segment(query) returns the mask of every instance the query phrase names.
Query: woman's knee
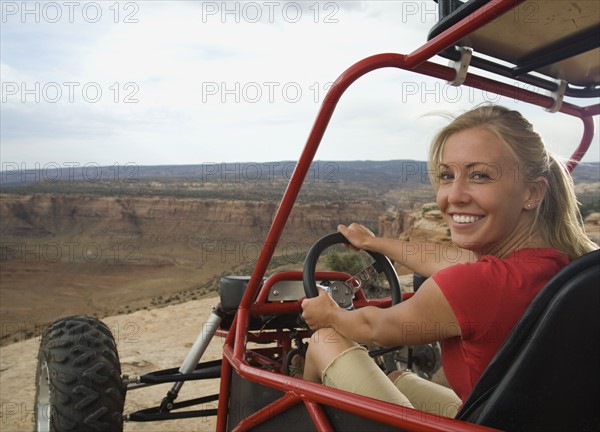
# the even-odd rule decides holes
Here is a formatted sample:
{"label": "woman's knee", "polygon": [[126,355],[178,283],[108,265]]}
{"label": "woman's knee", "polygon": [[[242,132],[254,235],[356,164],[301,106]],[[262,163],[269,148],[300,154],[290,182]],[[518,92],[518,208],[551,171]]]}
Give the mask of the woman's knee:
{"label": "woman's knee", "polygon": [[313,346],[327,343],[328,344],[333,344],[340,343],[345,337],[341,336],[335,329],[328,327],[318,329],[312,334],[310,338],[310,342]]}
{"label": "woman's knee", "polygon": [[396,370],[391,372],[387,375],[390,380],[394,383],[398,378],[407,373],[406,371],[405,371]]}
{"label": "woman's knee", "polygon": [[355,345],[355,343],[345,338],[332,328],[322,328],[317,330],[311,335],[306,355],[307,362],[317,367],[320,371],[336,357],[344,351]]}

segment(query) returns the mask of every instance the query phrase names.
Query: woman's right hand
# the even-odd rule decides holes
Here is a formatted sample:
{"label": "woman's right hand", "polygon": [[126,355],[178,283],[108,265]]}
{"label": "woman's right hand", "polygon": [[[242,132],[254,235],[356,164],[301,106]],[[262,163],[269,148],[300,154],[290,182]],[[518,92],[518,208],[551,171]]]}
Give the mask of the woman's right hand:
{"label": "woman's right hand", "polygon": [[337,227],[338,231],[346,237],[353,247],[357,249],[366,250],[373,250],[369,248],[372,242],[375,237],[374,233],[363,225],[357,223],[353,223],[348,226],[341,224]]}

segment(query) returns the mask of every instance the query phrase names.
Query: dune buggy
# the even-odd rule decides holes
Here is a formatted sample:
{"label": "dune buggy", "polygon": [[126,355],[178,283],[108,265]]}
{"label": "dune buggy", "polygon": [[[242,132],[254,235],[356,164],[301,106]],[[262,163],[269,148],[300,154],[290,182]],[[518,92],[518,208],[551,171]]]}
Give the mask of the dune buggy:
{"label": "dune buggy", "polygon": [[[286,373],[291,355],[304,349],[309,332],[300,317],[302,297],[316,295],[316,282],[326,287],[341,307],[389,306],[410,296],[402,293],[392,264],[382,255],[370,254],[374,262],[357,274],[317,270],[318,258],[328,246],[345,241],[339,234],[326,235],[309,250],[303,271],[282,271],[266,276],[266,270],[328,123],[342,94],[355,80],[379,68],[396,68],[497,94],[581,119],[584,133],[569,162],[572,171],[588,149],[594,134],[593,116],[600,114],[600,1],[506,0],[438,0],[439,22],[431,29],[427,42],[409,54],[379,54],[361,60],[342,73],[327,94],[284,195],[251,276],[224,276],[219,287],[220,301],[180,366],[129,378],[122,377],[118,355],[111,331],[99,320],[82,316],[60,319],[46,330],[40,347],[37,377],[36,430],[115,431],[123,429],[123,422],[163,421],[193,417],[216,416],[217,431],[394,430],[424,431],[535,430],[600,430],[599,319],[600,251],[595,251],[574,261],[548,283],[513,330],[453,420],[303,381]],[[371,353],[384,370],[410,367],[429,377],[439,366],[439,352],[435,345],[420,347],[398,347]],[[126,392],[158,383],[172,383],[160,405],[123,414]],[[181,387],[190,381],[220,379],[220,393],[183,401],[177,400]],[[381,299],[367,299],[361,288],[381,275],[389,282],[389,295]],[[201,362],[203,354],[214,335],[225,336],[222,360]],[[515,19],[513,10],[537,10],[536,20]],[[449,67],[430,61],[435,55],[451,60]],[[218,403],[215,409],[189,409],[212,401]],[[592,102],[578,105],[564,98]],[[486,73],[478,76],[474,68]]]}

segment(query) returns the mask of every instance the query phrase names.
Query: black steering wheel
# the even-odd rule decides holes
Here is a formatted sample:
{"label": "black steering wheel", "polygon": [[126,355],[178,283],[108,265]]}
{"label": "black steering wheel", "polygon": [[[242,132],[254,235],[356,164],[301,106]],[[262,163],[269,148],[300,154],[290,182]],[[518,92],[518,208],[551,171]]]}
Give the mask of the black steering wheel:
{"label": "black steering wheel", "polygon": [[[366,251],[375,261],[372,265],[366,268],[346,281],[332,281],[330,286],[327,289],[332,297],[340,307],[348,308],[352,307],[352,300],[355,292],[367,283],[375,280],[379,273],[383,273],[389,283],[391,292],[392,304],[396,304],[402,301],[401,289],[397,273],[388,258],[378,252]],[[325,236],[318,240],[309,250],[305,260],[303,272],[303,283],[306,296],[310,298],[318,296],[318,293],[315,274],[317,261],[324,250],[336,244],[351,244],[341,233],[334,233]]]}

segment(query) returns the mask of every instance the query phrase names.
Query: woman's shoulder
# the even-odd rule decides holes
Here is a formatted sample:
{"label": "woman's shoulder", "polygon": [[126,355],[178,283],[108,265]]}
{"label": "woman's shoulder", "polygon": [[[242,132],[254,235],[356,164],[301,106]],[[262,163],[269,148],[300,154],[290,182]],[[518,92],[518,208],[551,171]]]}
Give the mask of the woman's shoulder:
{"label": "woman's shoulder", "polygon": [[436,280],[451,278],[461,278],[461,280],[469,280],[478,279],[484,277],[489,278],[515,272],[524,273],[536,272],[542,269],[547,269],[550,271],[557,271],[569,263],[569,259],[566,255],[554,248],[524,248],[512,252],[504,257],[499,257],[492,255],[486,255],[482,256],[476,261],[468,263],[461,263],[446,268],[438,272],[434,275]]}
{"label": "woman's shoulder", "polygon": [[567,265],[569,263],[569,259],[567,255],[554,248],[547,247],[545,248],[527,248],[519,249],[510,253],[504,257],[498,257],[490,255],[482,256],[478,261],[472,264],[483,263],[493,263],[509,265],[520,265],[525,264],[529,265],[534,264],[543,264],[555,263],[561,266]]}

